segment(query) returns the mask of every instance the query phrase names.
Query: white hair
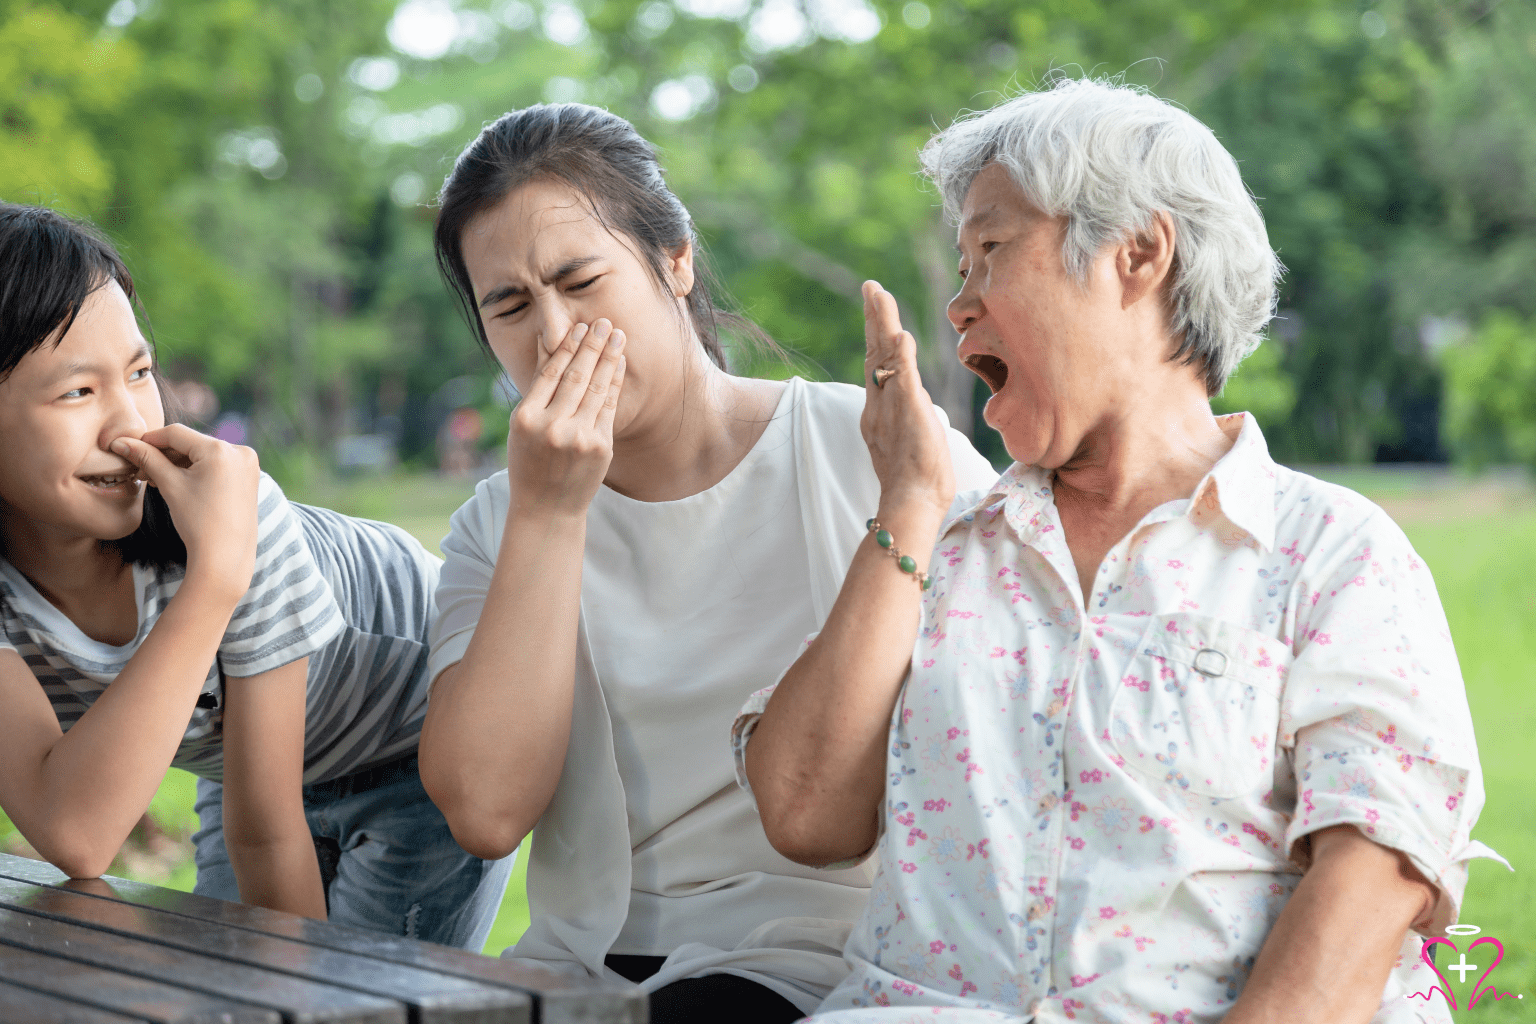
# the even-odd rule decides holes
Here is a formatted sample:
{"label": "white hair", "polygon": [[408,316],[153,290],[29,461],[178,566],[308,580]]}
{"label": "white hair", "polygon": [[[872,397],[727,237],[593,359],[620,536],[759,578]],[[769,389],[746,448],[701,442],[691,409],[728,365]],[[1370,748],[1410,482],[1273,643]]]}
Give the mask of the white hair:
{"label": "white hair", "polygon": [[1218,394],[1240,362],[1260,344],[1262,331],[1273,315],[1277,280],[1283,268],[1270,246],[1262,216],[1234,161],[1209,128],[1185,111],[1142,90],[1109,80],[1064,79],[1045,89],[1020,95],[985,111],[964,116],[930,140],[921,153],[922,168],[940,189],[947,217],[957,223],[967,193],[982,168],[995,161],[1003,166],[1028,202],[1045,213],[1067,219],[1062,263],[1070,275],[1085,282],[1092,261],[1105,247],[1148,232],[1159,210],[1171,216],[1176,232],[1172,282],[1169,290],[1170,330],[1181,343],[1173,358],[1201,367],[1209,395]]}

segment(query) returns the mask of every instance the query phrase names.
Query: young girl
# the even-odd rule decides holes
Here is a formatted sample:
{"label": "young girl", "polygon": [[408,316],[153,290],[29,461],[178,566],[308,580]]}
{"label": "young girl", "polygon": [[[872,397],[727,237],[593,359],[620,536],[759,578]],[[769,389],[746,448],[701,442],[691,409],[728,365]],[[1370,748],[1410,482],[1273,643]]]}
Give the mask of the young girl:
{"label": "young girl", "polygon": [[171,765],[199,774],[197,860],[199,893],[476,949],[486,940],[512,863],[481,860],[462,851],[420,786],[414,755],[426,698],[426,638],[440,563],[402,530],[288,502],[251,452],[166,421],[151,348],[138,328],[132,278],[111,245],[93,231],[50,210],[0,204],[0,591],[0,806],[39,853],[73,877],[93,877],[105,871]]}
{"label": "young girl", "polygon": [[[790,1022],[811,1009],[847,974],[841,946],[864,906],[870,879],[855,863],[824,872],[797,865],[771,849],[751,799],[735,786],[728,728],[748,694],[773,682],[827,615],[851,558],[884,500],[860,431],[864,391],[850,385],[749,379],[728,373],[687,210],[667,188],[651,148],[626,121],[595,108],[569,104],[516,110],[486,128],[460,157],[443,192],[437,231],[438,258],[479,332],[522,394],[508,442],[509,470],[491,477],[452,519],[432,647],[433,699],[421,742],[423,778],[467,848],[489,858],[512,851],[531,828],[530,928],[510,955],[641,982],[650,990],[653,1021]],[[986,486],[996,475],[964,438],[926,411],[918,423],[953,453],[954,472],[966,486]],[[890,558],[889,572],[920,586]]]}

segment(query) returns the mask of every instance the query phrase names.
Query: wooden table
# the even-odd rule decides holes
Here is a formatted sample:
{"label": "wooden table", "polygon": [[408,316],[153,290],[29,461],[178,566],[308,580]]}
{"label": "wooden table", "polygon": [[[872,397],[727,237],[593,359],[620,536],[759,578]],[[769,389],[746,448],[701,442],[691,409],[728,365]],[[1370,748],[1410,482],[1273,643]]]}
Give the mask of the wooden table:
{"label": "wooden table", "polygon": [[7,1024],[143,1024],[511,1024],[646,1024],[647,998],[637,987],[585,980],[520,967],[450,947],[346,927],[115,878],[71,880],[47,863],[0,854],[0,1020]]}

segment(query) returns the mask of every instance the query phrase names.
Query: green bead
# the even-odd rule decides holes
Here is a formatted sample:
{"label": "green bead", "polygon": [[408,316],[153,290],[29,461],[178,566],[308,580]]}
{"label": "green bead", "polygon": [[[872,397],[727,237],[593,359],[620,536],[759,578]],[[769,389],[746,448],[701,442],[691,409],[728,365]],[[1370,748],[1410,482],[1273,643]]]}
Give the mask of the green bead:
{"label": "green bead", "polygon": [[888,549],[893,545],[894,539],[889,531],[882,529],[875,534],[877,543],[881,548]]}
{"label": "green bead", "polygon": [[898,559],[898,565],[902,571],[911,574],[915,574],[917,570],[917,565],[915,561],[911,556],[903,555]]}
{"label": "green bead", "polygon": [[930,577],[926,577],[922,580],[921,587],[922,591],[928,591],[932,586],[934,580]]}
{"label": "green bead", "polygon": [[866,524],[866,531],[873,529],[876,521],[875,518],[870,518]]}

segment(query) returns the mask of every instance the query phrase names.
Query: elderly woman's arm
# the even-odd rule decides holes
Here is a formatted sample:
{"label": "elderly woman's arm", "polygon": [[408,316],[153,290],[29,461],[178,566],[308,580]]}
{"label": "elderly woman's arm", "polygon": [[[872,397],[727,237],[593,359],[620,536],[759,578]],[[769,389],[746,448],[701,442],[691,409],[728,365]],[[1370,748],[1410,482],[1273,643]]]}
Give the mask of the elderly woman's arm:
{"label": "elderly woman's arm", "polygon": [[1244,992],[1225,1019],[1226,1024],[1275,1024],[1324,1020],[1338,1024],[1366,1024],[1378,1011],[1382,992],[1409,928],[1429,922],[1439,894],[1403,854],[1373,843],[1351,825],[1324,829],[1311,835],[1312,862],[1260,951]]}
{"label": "elderly woman's arm", "polygon": [[[768,839],[781,854],[803,864],[823,865],[861,855],[873,845],[884,784],[885,743],[892,710],[909,665],[919,625],[921,588],[871,536],[858,550],[824,628],[780,682],[756,726],[746,750],[745,767]],[[867,405],[860,424],[882,487],[876,518],[923,573],[955,488],[946,435],[919,380],[913,336],[900,330],[894,298],[871,282],[865,284]],[[880,368],[897,370],[881,389],[872,387],[870,373]]]}
{"label": "elderly woman's arm", "polygon": [[[1290,749],[1296,798],[1281,846],[1307,871],[1261,949],[1243,994],[1227,1020],[1240,1024],[1291,1020],[1368,1021],[1379,1011],[1382,992],[1410,928],[1436,935],[1456,919],[1470,859],[1492,854],[1469,838],[1484,798],[1473,730],[1453,643],[1430,573],[1402,533],[1384,514],[1347,493],[1313,498],[1316,536],[1291,541],[1299,571],[1294,632],[1298,654],[1289,669],[1280,707],[1281,746]],[[1328,538],[1333,523],[1349,536]]]}
{"label": "elderly woman's arm", "polygon": [[[885,748],[890,716],[909,666],[919,622],[918,585],[894,565],[890,556],[869,537],[861,544],[825,626],[775,689],[746,749],[745,765],[767,837],[780,854],[801,863],[819,866],[856,857],[869,850],[876,839],[879,804],[884,791]],[[924,571],[944,511],[912,503],[892,508],[883,500],[878,518]]]}

